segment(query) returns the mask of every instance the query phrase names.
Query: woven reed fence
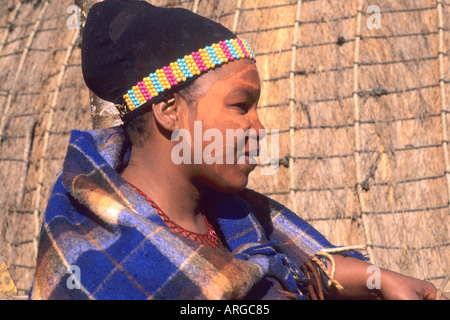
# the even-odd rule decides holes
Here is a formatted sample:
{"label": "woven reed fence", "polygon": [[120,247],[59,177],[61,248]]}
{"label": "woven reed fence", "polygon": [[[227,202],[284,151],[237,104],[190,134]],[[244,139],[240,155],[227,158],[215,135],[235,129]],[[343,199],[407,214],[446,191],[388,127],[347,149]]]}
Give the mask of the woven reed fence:
{"label": "woven reed fence", "polygon": [[[248,40],[256,54],[263,90],[259,110],[261,120],[268,130],[278,128],[280,167],[276,175],[261,175],[259,166],[250,178],[250,187],[269,195],[296,211],[336,244],[365,246],[374,263],[439,285],[450,272],[449,200],[450,188],[449,132],[450,92],[450,2],[446,0],[348,0],[282,0],[214,0],[152,1],[157,5],[185,7],[220,22]],[[74,16],[68,8],[74,1],[33,1],[4,0],[0,12],[0,184],[0,254],[6,259],[20,295],[26,294],[32,281],[39,228],[47,198],[61,167],[71,129],[91,129],[95,104],[83,82],[80,67],[80,47],[79,30],[68,28]]]}

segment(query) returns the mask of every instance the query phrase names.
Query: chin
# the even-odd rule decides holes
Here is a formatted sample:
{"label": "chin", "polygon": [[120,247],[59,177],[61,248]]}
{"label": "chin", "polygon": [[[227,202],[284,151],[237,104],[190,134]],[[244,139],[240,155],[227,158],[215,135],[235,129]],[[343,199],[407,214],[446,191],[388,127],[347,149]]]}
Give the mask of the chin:
{"label": "chin", "polygon": [[223,178],[218,181],[217,180],[211,181],[208,183],[208,187],[216,191],[223,193],[236,193],[241,191],[245,189],[248,184],[248,175],[240,177],[234,177],[234,179],[227,179],[227,177]]}
{"label": "chin", "polygon": [[232,167],[229,166],[225,167],[221,166],[219,170],[210,170],[204,171],[200,179],[196,179],[198,183],[210,189],[223,193],[235,193],[240,192],[246,188],[248,184],[249,180],[249,174],[254,170],[254,166],[244,165],[235,165]]}
{"label": "chin", "polygon": [[232,183],[220,184],[216,184],[209,187],[221,193],[236,193],[241,191],[245,189],[248,183],[248,178],[247,181],[244,183]]}

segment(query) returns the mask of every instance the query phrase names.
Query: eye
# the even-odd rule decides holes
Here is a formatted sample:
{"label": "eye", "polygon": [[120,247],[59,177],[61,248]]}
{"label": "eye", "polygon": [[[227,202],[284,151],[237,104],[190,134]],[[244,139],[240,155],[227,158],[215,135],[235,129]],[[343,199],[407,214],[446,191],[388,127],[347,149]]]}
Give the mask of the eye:
{"label": "eye", "polygon": [[231,105],[232,108],[234,108],[243,113],[247,113],[249,108],[248,109],[248,104],[246,102],[242,102],[240,103],[236,103]]}

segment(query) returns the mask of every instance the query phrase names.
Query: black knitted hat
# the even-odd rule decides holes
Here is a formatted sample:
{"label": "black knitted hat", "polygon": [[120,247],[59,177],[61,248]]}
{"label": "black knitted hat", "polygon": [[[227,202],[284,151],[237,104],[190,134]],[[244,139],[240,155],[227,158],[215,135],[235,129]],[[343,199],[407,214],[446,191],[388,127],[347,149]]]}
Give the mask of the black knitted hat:
{"label": "black knitted hat", "polygon": [[[123,118],[144,111],[140,106],[150,100],[154,103],[166,99],[165,95],[172,90],[188,83],[205,71],[235,58],[254,58],[245,40],[238,39],[233,33],[220,24],[181,8],[159,8],[144,1],[126,0],[106,0],[96,4],[91,8],[84,27],[82,45],[82,68],[84,80],[91,91],[102,99],[122,105],[119,109]],[[208,64],[207,60],[212,63],[203,69],[200,65]],[[192,58],[197,62],[195,66],[191,66]],[[209,52],[208,57],[203,56],[204,52]],[[198,62],[200,54],[204,57]],[[238,48],[244,49],[244,55]],[[233,39],[234,47],[229,41]],[[197,73],[192,69],[197,67]],[[167,68],[171,70],[161,72]],[[146,88],[142,87],[145,82]],[[227,48],[225,41],[229,44]],[[154,78],[157,73],[159,77]]]}

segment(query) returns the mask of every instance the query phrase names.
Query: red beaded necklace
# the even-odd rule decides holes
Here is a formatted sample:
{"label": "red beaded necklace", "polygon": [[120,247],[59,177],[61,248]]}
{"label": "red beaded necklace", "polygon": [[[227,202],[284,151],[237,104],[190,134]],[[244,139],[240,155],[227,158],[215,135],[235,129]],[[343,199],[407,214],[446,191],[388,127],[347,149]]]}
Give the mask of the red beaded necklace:
{"label": "red beaded necklace", "polygon": [[138,188],[132,184],[128,182],[131,186],[145,198],[171,230],[196,242],[214,248],[223,248],[223,245],[217,235],[212,226],[208,221],[204,214],[203,216],[208,227],[208,231],[202,234],[193,232],[186,229],[177,224],[173,221],[159,208],[155,202],[151,199],[142,191]]}

